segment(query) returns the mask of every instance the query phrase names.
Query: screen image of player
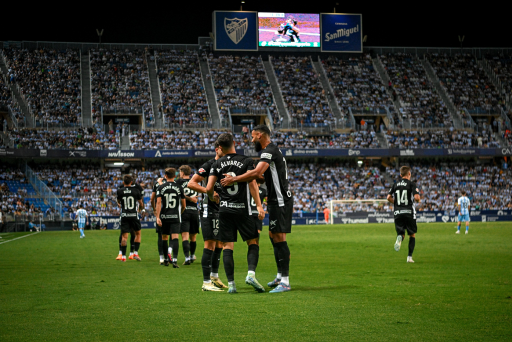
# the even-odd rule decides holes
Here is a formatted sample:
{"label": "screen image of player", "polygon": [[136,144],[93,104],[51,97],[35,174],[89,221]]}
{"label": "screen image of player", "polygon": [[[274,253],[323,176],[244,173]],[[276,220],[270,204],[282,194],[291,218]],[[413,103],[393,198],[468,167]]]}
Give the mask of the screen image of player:
{"label": "screen image of player", "polygon": [[320,47],[320,25],[319,14],[283,13],[258,12],[259,30],[259,47],[311,47],[315,48]]}

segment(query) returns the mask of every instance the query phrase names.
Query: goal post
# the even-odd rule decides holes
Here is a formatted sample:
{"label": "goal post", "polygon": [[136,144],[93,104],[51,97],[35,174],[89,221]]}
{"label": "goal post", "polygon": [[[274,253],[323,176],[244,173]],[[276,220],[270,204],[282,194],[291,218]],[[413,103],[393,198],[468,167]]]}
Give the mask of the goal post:
{"label": "goal post", "polygon": [[[337,210],[340,206],[341,207],[346,204],[351,204],[358,203],[362,204],[366,203],[375,205],[375,203],[385,203],[388,201],[385,199],[365,199],[361,200],[331,200],[329,203],[330,214],[329,221],[330,224],[333,224],[334,218],[334,212],[338,213],[340,210]],[[343,211],[343,207],[341,210],[342,211]]]}

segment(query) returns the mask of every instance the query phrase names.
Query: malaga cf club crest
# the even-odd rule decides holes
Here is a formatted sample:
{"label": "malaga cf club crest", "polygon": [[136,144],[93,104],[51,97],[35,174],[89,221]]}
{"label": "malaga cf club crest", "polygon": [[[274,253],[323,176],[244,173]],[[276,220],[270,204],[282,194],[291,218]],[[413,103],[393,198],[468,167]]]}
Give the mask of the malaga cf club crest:
{"label": "malaga cf club crest", "polygon": [[227,34],[232,41],[237,44],[243,39],[247,32],[248,26],[248,18],[243,19],[233,18],[234,19],[224,18],[224,26]]}

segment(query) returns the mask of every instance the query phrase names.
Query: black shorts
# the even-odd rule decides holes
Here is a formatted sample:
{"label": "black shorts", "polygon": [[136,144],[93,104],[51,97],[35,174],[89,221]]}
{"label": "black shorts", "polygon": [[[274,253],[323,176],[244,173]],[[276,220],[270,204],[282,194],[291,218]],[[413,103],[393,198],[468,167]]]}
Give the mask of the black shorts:
{"label": "black shorts", "polygon": [[198,234],[199,232],[199,218],[197,212],[184,212],[182,216],[181,217],[181,233],[187,232],[191,234]]}
{"label": "black shorts", "polygon": [[213,213],[205,217],[201,217],[201,228],[204,241],[212,240],[216,240],[220,241],[219,228],[219,214],[217,213]]}
{"label": "black shorts", "polygon": [[291,233],[292,220],[293,208],[293,198],[291,198],[281,207],[276,204],[268,204],[267,207],[269,215],[269,231],[273,233]]}
{"label": "black shorts", "polygon": [[180,232],[180,226],[181,226],[180,222],[176,222],[162,221],[162,225],[161,230],[162,235],[166,235],[179,234]]}
{"label": "black shorts", "polygon": [[122,217],[120,221],[120,226],[121,232],[122,234],[129,233],[132,231],[140,231],[141,229],[141,224],[139,219],[137,218],[130,218]]}
{"label": "black shorts", "polygon": [[405,231],[407,231],[408,235],[411,235],[416,233],[417,232],[417,228],[416,219],[415,219],[411,216],[399,215],[401,216],[395,216],[395,228],[398,236],[399,235],[405,235]]}
{"label": "black shorts", "polygon": [[219,213],[219,221],[220,241],[225,243],[230,242],[237,242],[237,231],[239,232],[244,242],[245,241],[258,238],[259,236],[258,231],[255,225],[253,220],[247,215],[240,215],[228,213]]}
{"label": "black shorts", "polygon": [[254,215],[251,215],[251,219],[253,222],[253,223],[258,231],[262,231],[262,226],[263,221],[258,219],[258,216]]}

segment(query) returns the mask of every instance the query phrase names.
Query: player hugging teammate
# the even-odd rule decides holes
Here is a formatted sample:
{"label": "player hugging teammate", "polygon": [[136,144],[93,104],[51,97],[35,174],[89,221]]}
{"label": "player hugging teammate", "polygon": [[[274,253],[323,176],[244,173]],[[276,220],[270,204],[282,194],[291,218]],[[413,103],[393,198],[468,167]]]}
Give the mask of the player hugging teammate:
{"label": "player hugging teammate", "polygon": [[286,23],[281,24],[276,32],[276,36],[271,41],[284,42],[301,42],[300,37],[300,30],[297,26],[297,21],[293,17],[289,17],[286,21]]}

